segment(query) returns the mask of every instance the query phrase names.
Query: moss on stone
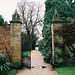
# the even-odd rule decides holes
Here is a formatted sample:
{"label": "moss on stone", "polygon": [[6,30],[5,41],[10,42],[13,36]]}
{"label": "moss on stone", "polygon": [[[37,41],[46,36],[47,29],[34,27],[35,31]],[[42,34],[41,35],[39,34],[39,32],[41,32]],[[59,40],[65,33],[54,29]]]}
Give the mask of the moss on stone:
{"label": "moss on stone", "polygon": [[60,19],[55,19],[50,23],[63,23],[64,21]]}
{"label": "moss on stone", "polygon": [[17,19],[15,20],[11,20],[10,23],[21,23],[21,24],[23,23],[19,20]]}

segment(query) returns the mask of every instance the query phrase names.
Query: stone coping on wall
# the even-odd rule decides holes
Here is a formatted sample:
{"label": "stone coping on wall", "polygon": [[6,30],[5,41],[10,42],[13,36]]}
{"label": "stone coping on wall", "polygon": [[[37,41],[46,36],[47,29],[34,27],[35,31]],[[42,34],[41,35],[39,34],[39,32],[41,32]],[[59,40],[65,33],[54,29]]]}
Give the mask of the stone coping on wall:
{"label": "stone coping on wall", "polygon": [[10,27],[10,24],[5,24],[4,26],[0,26],[0,27],[4,28],[2,27]]}
{"label": "stone coping on wall", "polygon": [[23,23],[19,20],[11,20],[10,23],[21,23],[21,24]]}
{"label": "stone coping on wall", "polygon": [[53,20],[52,20],[51,24],[54,23],[63,23],[63,20],[59,19],[55,19]]}

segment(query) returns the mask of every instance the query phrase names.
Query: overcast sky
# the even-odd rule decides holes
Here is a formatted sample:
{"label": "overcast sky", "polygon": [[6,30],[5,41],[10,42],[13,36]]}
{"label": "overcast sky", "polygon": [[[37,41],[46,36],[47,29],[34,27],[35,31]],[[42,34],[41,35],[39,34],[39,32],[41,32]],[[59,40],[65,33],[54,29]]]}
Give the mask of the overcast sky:
{"label": "overcast sky", "polygon": [[[2,15],[5,21],[6,19],[8,22],[12,19],[12,15],[17,7],[17,3],[21,0],[0,0],[0,15]],[[44,4],[45,0],[28,0],[26,1],[30,1],[41,2],[42,3],[43,2]]]}

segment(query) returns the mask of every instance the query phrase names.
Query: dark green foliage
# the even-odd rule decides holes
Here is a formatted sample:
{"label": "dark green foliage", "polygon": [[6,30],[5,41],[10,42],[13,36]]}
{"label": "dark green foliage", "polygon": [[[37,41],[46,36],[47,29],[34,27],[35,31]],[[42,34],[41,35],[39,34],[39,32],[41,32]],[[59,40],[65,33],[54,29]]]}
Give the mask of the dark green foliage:
{"label": "dark green foliage", "polygon": [[22,42],[21,46],[22,44],[22,51],[30,51],[30,44],[29,37],[27,36],[28,35],[22,32],[21,34],[22,38],[21,37]]}
{"label": "dark green foliage", "polygon": [[[46,63],[50,63],[51,61],[51,50],[50,46],[47,46],[50,44],[48,40],[48,42],[45,46],[45,42],[39,42],[42,44],[39,44],[39,49],[42,54],[43,56],[44,54],[44,60]],[[43,40],[44,40],[44,39],[43,38]]]}
{"label": "dark green foliage", "polygon": [[15,12],[12,16],[12,20],[20,20],[20,17],[16,9]]}
{"label": "dark green foliage", "polygon": [[[74,63],[75,65],[74,59],[75,61],[75,43],[74,38],[75,40],[75,34],[74,29],[75,31],[75,25],[73,24],[64,23],[60,29],[56,31],[55,30],[54,37],[55,51],[55,64],[59,64],[57,65],[61,66],[59,65],[64,66],[75,66]],[[51,48],[51,37],[50,39],[51,31],[49,25],[47,26],[48,25],[45,26],[46,30],[44,30],[43,34],[44,38],[45,39],[41,40],[39,44],[40,44],[39,49],[39,51],[40,49],[42,53],[45,57],[44,59],[45,61],[45,62],[49,63],[50,62],[51,64],[51,56],[52,58],[51,51],[52,53]]]}
{"label": "dark green foliage", "polygon": [[44,49],[44,44],[45,42],[43,38],[39,43],[39,49],[40,51]]}
{"label": "dark green foliage", "polygon": [[42,55],[46,56],[44,58],[44,60],[46,63],[50,63],[51,61],[51,48],[49,47],[47,48],[45,48],[43,53],[45,53]]}
{"label": "dark green foliage", "polygon": [[36,49],[35,48],[37,39],[38,39],[35,34],[34,34],[32,38],[33,38],[33,42],[31,39],[32,45],[32,50]]}
{"label": "dark green foliage", "polygon": [[44,60],[46,63],[50,63],[51,58],[49,57],[51,57],[49,53],[47,53],[44,58]]}
{"label": "dark green foliage", "polygon": [[16,69],[11,69],[13,70],[9,71],[10,72],[5,75],[15,75],[16,73]]}
{"label": "dark green foliage", "polygon": [[[30,38],[29,38],[28,34],[22,32],[21,36],[22,34],[22,51],[30,51],[32,46],[32,50],[36,49],[35,48],[37,38],[36,35],[33,35],[33,40]],[[31,36],[31,35],[30,34],[30,36]]]}
{"label": "dark green foliage", "polygon": [[45,25],[50,23],[52,20],[54,15],[55,9],[56,9],[59,15],[59,18],[63,20],[64,22],[68,22],[68,18],[71,18],[69,17],[74,18],[75,18],[75,3],[72,3],[72,1],[70,1],[70,7],[66,2],[66,0],[46,0],[45,5],[46,6],[45,15],[44,23]]}
{"label": "dark green foliage", "polygon": [[21,67],[21,63],[19,63],[15,62],[17,63],[12,63],[10,67],[14,69],[20,69]]}
{"label": "dark green foliage", "polygon": [[45,62],[50,63],[51,61],[51,35],[50,37],[51,34],[50,29],[51,31],[50,24],[49,24],[45,26],[46,30],[43,31],[43,33],[44,39],[41,40],[39,44],[39,49],[44,56],[45,56],[44,59]]}
{"label": "dark green foliage", "polygon": [[[63,64],[67,66],[75,66],[75,53],[70,50],[67,45],[65,47],[64,45],[64,50],[62,51],[65,51],[61,54],[63,54],[62,58],[63,56],[64,62]],[[74,50],[75,48],[73,49],[71,50]],[[75,47],[75,44],[74,45]],[[71,47],[70,46],[70,48],[71,48]],[[68,64],[67,65],[67,63],[68,63]]]}
{"label": "dark green foliage", "polygon": [[73,0],[67,0],[69,5],[71,5]]}
{"label": "dark green foliage", "polygon": [[9,23],[6,21],[3,23],[6,25]]}
{"label": "dark green foliage", "polygon": [[35,45],[35,47],[39,47],[39,45]]}
{"label": "dark green foliage", "polygon": [[0,14],[0,26],[3,26],[4,24],[4,20],[2,16]]}
{"label": "dark green foliage", "polygon": [[55,63],[59,64],[58,63],[60,64],[61,63],[65,62],[64,61],[64,60],[62,56],[62,48],[58,47],[55,47]]}
{"label": "dark green foliage", "polygon": [[11,64],[6,62],[6,58],[5,60],[3,55],[0,55],[0,73],[3,75],[4,75],[5,71],[6,72],[11,68],[9,67]]}
{"label": "dark green foliage", "polygon": [[[60,29],[56,32],[54,36],[55,36],[55,40],[54,38],[55,44],[55,63],[60,63],[66,66],[74,66],[75,62],[74,63],[75,57],[75,43],[74,38],[75,40],[75,34],[74,29],[75,31],[75,26],[72,24],[66,24],[64,23]],[[68,63],[68,64],[67,65],[67,63]]]}
{"label": "dark green foliage", "polygon": [[4,19],[0,14],[0,26],[2,26],[2,27],[6,25],[7,24],[9,23],[6,21],[4,23]]}

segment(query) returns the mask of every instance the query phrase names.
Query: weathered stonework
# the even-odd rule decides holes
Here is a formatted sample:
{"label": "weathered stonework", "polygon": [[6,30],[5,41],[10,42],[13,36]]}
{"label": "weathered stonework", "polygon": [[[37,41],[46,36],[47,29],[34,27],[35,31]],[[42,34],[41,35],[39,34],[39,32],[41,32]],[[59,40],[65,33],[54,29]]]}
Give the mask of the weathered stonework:
{"label": "weathered stonework", "polygon": [[11,21],[10,24],[11,22],[11,27],[10,25],[11,29],[10,36],[11,34],[10,43],[11,51],[10,52],[11,60],[14,64],[16,62],[20,63],[21,61],[21,23],[19,22]]}
{"label": "weathered stonework", "polygon": [[53,27],[54,31],[56,31],[60,29],[62,27],[62,23],[53,23]]}

